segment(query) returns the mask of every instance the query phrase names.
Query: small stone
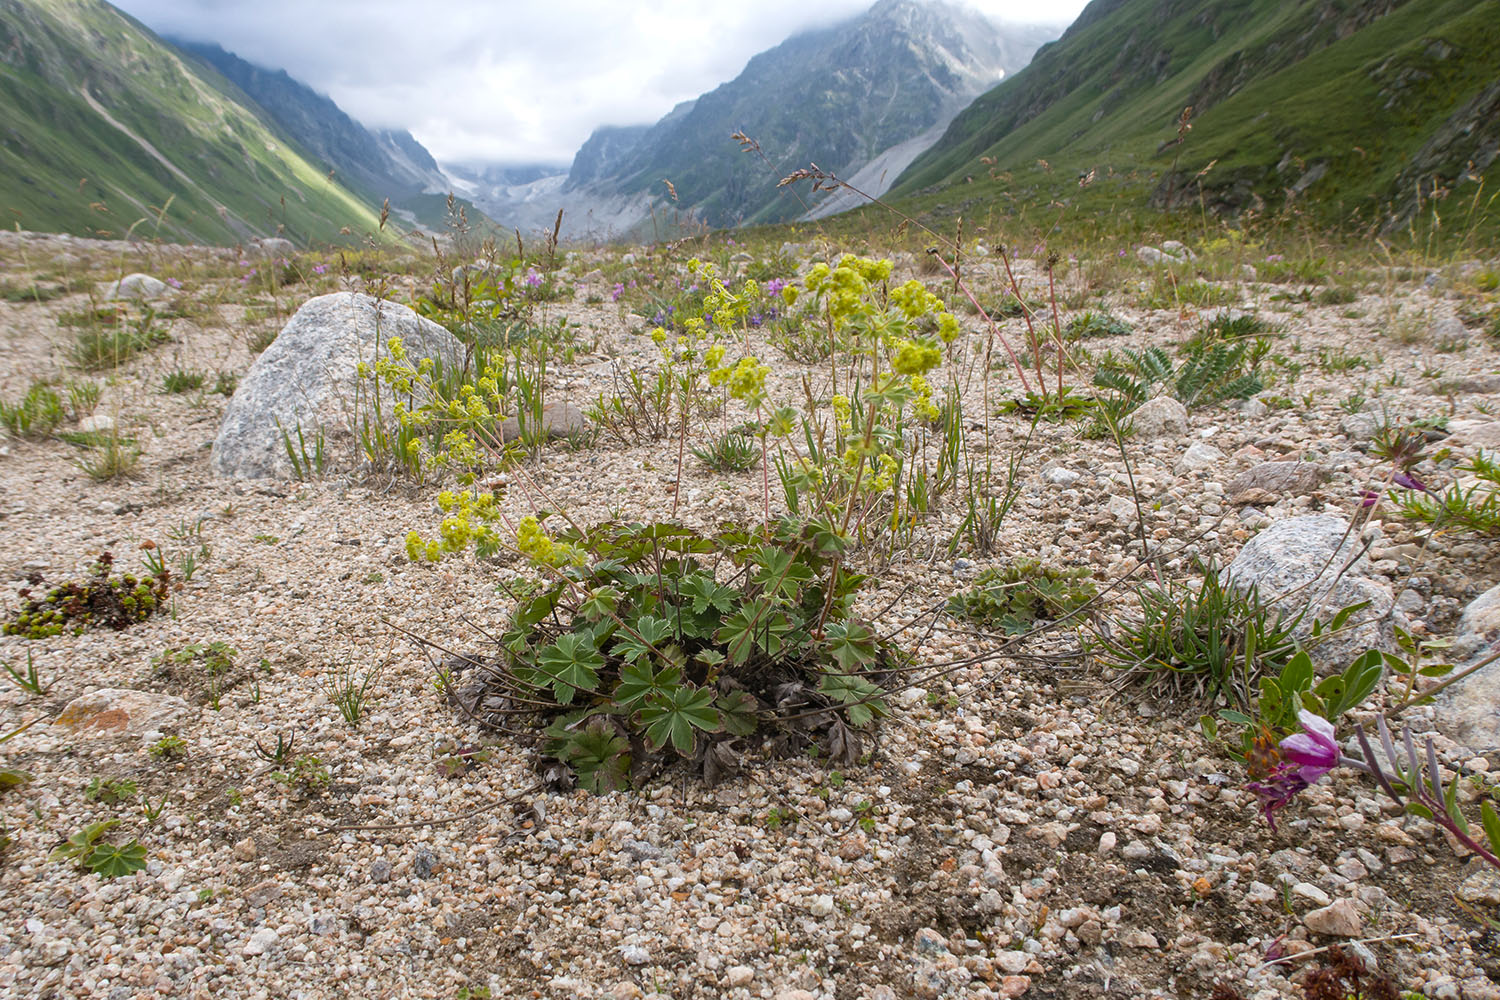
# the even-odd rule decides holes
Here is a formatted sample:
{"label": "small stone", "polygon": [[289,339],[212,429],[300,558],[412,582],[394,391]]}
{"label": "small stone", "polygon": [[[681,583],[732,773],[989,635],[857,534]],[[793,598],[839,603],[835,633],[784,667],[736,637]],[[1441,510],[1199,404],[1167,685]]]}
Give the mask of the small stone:
{"label": "small stone", "polygon": [[1187,433],[1188,428],[1188,412],[1182,403],[1168,396],[1161,396],[1146,401],[1131,414],[1130,420],[1136,437],[1142,440]]}
{"label": "small stone", "polygon": [[1159,943],[1153,934],[1148,931],[1140,930],[1130,930],[1119,936],[1118,940],[1124,947],[1155,950],[1159,947]]}
{"label": "small stone", "polygon": [[1490,906],[1500,906],[1500,872],[1490,868],[1482,868],[1463,880],[1457,890],[1457,897],[1465,902]]}
{"label": "small stone", "polygon": [[734,988],[748,987],[753,981],[755,974],[752,967],[741,965],[730,967],[726,973],[726,982],[729,987]]}
{"label": "small stone", "polygon": [[623,945],[620,950],[621,956],[626,965],[639,966],[646,964],[650,959],[649,951],[644,947],[637,945]]}
{"label": "small stone", "polygon": [[417,879],[426,879],[432,876],[436,860],[432,852],[424,848],[418,851],[412,863],[412,871]]}
{"label": "small stone", "polygon": [[825,917],[831,915],[834,911],[834,901],[832,895],[822,894],[814,897],[808,907],[810,914],[816,917]]}
{"label": "small stone", "polygon": [[997,953],[993,960],[993,964],[1006,974],[1020,974],[1029,966],[1033,957],[1025,951],[1011,950],[1005,950]]}
{"label": "small stone", "polygon": [[1110,854],[1115,848],[1117,844],[1117,835],[1111,831],[1107,831],[1100,836],[1097,852],[1100,856]]}
{"label": "small stone", "polygon": [[998,914],[1004,911],[1006,903],[1005,898],[998,892],[994,890],[988,890],[981,894],[976,903],[976,907],[981,914],[990,915]]}
{"label": "small stone", "polygon": [[104,298],[108,300],[136,299],[141,300],[158,298],[167,292],[168,284],[156,278],[142,273],[133,273],[105,286]]}
{"label": "small stone", "polygon": [[114,430],[116,423],[113,417],[105,414],[92,414],[80,420],[78,426],[79,432],[87,434],[106,434]]}
{"label": "small stone", "polygon": [[1331,904],[1309,912],[1303,916],[1303,923],[1312,932],[1329,936],[1348,937],[1357,937],[1362,933],[1363,924],[1360,915],[1351,901],[1342,899]]}
{"label": "small stone", "polygon": [[1202,470],[1213,467],[1225,458],[1224,452],[1212,445],[1201,441],[1192,444],[1182,453],[1174,469],[1179,473]]}
{"label": "small stone", "polygon": [[390,881],[392,873],[392,866],[388,860],[381,858],[371,863],[369,871],[371,883],[384,884]]}
{"label": "small stone", "polygon": [[244,861],[249,861],[255,859],[257,852],[257,846],[253,837],[246,837],[232,846],[233,855],[237,860]]}
{"label": "small stone", "polygon": [[283,895],[283,890],[280,884],[274,880],[267,880],[247,889],[244,897],[251,907],[262,908]]}
{"label": "small stone", "polygon": [[1020,997],[1030,989],[1031,981],[1029,977],[1021,975],[1006,976],[1001,979],[999,990],[999,995],[1008,998]]}
{"label": "small stone", "polygon": [[1074,485],[1081,478],[1081,474],[1069,469],[1061,467],[1053,467],[1043,472],[1043,479],[1050,484],[1064,488]]}
{"label": "small stone", "polygon": [[1327,907],[1331,901],[1331,897],[1323,890],[1317,886],[1307,882],[1299,882],[1292,887],[1292,895],[1304,898],[1321,907]]}
{"label": "small stone", "polygon": [[919,954],[934,955],[949,954],[946,938],[932,928],[923,927],[916,933],[914,941],[915,949]]}
{"label": "small stone", "polygon": [[1086,920],[1075,929],[1075,936],[1086,945],[1093,946],[1099,944],[1102,939],[1102,926],[1098,920]]}
{"label": "small stone", "polygon": [[243,949],[243,954],[250,957],[262,955],[277,941],[278,935],[275,929],[268,927],[262,927],[253,933]]}

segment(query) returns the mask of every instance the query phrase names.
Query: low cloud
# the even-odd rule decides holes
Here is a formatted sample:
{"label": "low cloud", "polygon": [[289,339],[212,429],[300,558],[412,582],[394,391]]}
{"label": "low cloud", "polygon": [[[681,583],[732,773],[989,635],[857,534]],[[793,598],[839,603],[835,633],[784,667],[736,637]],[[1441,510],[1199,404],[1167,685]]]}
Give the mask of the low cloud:
{"label": "low cloud", "polygon": [[[553,0],[538,4],[496,4],[487,0],[449,0],[416,5],[406,0],[257,0],[115,0],[119,6],[161,34],[216,43],[258,65],[282,70],[335,100],[345,111],[369,126],[406,128],[444,162],[568,163],[584,139],[599,125],[651,123],[678,104],[737,76],[750,57],[797,32],[852,17],[870,6],[868,0],[765,0],[759,3],[665,0],[647,6],[608,0]],[[989,0],[974,4],[997,18],[1056,22],[1076,16],[1083,0],[1056,4]]]}

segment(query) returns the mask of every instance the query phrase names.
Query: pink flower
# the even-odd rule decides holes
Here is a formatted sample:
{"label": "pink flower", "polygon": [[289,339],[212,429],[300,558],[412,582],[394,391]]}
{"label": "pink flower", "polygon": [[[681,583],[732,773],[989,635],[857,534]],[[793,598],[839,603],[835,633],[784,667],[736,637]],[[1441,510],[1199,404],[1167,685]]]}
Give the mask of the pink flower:
{"label": "pink flower", "polygon": [[1275,813],[1289,804],[1297,794],[1320,779],[1340,763],[1341,757],[1333,725],[1318,715],[1304,709],[1298,712],[1304,732],[1291,735],[1282,740],[1279,746],[1281,761],[1276,764],[1265,780],[1248,783],[1246,788],[1261,799],[1264,815],[1272,830],[1276,828]]}
{"label": "pink flower", "polygon": [[1291,735],[1280,742],[1280,747],[1285,760],[1297,766],[1299,777],[1308,784],[1313,784],[1339,764],[1341,753],[1335,738],[1335,729],[1331,723],[1304,708],[1298,712],[1304,732]]}

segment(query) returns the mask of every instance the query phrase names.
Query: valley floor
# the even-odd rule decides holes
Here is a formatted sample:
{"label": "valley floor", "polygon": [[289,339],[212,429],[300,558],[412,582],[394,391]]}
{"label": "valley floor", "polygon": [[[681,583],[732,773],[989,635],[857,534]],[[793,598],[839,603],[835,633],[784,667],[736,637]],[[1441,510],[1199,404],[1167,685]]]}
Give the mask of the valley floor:
{"label": "valley floor", "polygon": [[[749,754],[743,772],[713,788],[671,770],[635,793],[540,791],[532,748],[476,729],[434,689],[434,666],[407,634],[469,652],[503,629],[510,604],[495,584],[523,575],[518,557],[411,563],[405,534],[436,530],[435,491],[402,481],[335,475],[307,482],[231,481],[211,475],[208,455],[228,398],[208,390],[162,393],[163,376],[178,369],[244,375],[257,334],[275,331],[301,299],[336,287],[338,267],[271,297],[239,277],[268,265],[196,248],[144,248],[7,234],[0,245],[7,288],[39,279],[73,289],[48,302],[0,301],[0,399],[16,401],[36,378],[99,380],[100,408],[143,449],[133,477],[98,481],[78,467],[84,451],[56,437],[0,443],[0,613],[10,618],[31,573],[53,585],[80,576],[103,550],[138,572],[148,540],[169,556],[198,552],[198,566],[167,612],[133,627],[34,640],[0,636],[0,660],[20,669],[31,658],[49,689],[42,697],[0,683],[0,733],[40,720],[0,748],[0,761],[33,780],[0,793],[8,845],[0,856],[0,994],[17,997],[565,997],[890,998],[1295,997],[1311,959],[1269,966],[1267,958],[1343,942],[1401,988],[1432,998],[1500,1000],[1500,881],[1423,822],[1394,816],[1370,784],[1339,771],[1307,791],[1268,830],[1241,768],[1202,739],[1197,708],[1118,688],[1065,628],[1022,648],[936,610],[980,570],[1022,556],[1093,569],[1100,587],[1139,575],[1140,534],[1184,577],[1197,557],[1226,563],[1256,530],[1285,517],[1328,510],[1348,518],[1384,472],[1354,414],[1447,417],[1455,458],[1494,436],[1500,388],[1500,344],[1475,330],[1440,350],[1429,330],[1459,318],[1457,266],[1369,280],[1338,306],[1278,297],[1301,287],[1238,278],[1218,283],[1239,309],[1277,324],[1276,349],[1302,368],[1255,403],[1193,410],[1186,432],[1127,442],[1142,526],[1118,450],[1068,424],[1038,423],[994,555],[946,551],[959,512],[943,509],[892,559],[870,557],[861,609],[924,664],[971,661],[895,698],[866,764],[836,772],[822,760]],[[760,518],[761,475],[714,473],[689,454],[679,483],[676,441],[627,446],[603,440],[586,449],[549,446],[526,469],[578,521],[670,516],[704,527]],[[577,287],[547,309],[574,320],[581,352],[553,369],[551,394],[584,404],[611,386],[615,367],[655,362],[643,320],[610,301],[612,285],[648,268],[580,250],[560,274]],[[161,320],[171,339],[111,370],[83,376],[66,358],[73,331],[58,316],[90,308],[103,281],[137,270],[176,280],[180,317]],[[1398,592],[1410,577],[1432,633],[1451,634],[1460,607],[1500,580],[1494,542],[1450,535],[1413,557],[1417,528],[1390,514],[1372,555]],[[1080,264],[1067,288],[1102,298],[1135,332],[1088,348],[1179,344],[1200,322],[1196,308],[1145,308],[1133,256],[1095,290]],[[109,881],[47,855],[77,829],[109,816],[147,849],[145,870]],[[1257,461],[1295,457],[1329,471],[1325,485],[1236,503],[1223,485]],[[983,372],[968,383],[972,443],[1005,464],[1031,431],[1024,416],[996,416],[982,441]],[[346,725],[325,691],[330,670],[381,668],[359,726]],[[152,663],[166,651],[220,641],[236,654],[220,680]],[[67,703],[98,688],[148,691],[123,717],[59,717]],[[794,400],[814,372],[757,343],[775,397]],[[1352,937],[1315,934],[1302,917],[1344,899],[1359,917]],[[1439,737],[1445,764],[1470,774],[1500,773],[1500,760]],[[969,272],[983,299],[998,301],[1002,272],[988,260]],[[294,740],[300,773],[263,759],[281,736]],[[94,780],[136,783],[121,803],[85,793]],[[1014,371],[996,367],[988,399],[1016,395]],[[1409,716],[1444,734],[1444,719],[1428,707]],[[1215,445],[1220,457],[1183,461],[1195,442]],[[152,755],[164,734],[182,738],[180,753]],[[469,767],[454,754],[483,745],[494,751]],[[897,254],[897,278],[916,273],[917,259]],[[418,287],[398,274],[393,298]]]}

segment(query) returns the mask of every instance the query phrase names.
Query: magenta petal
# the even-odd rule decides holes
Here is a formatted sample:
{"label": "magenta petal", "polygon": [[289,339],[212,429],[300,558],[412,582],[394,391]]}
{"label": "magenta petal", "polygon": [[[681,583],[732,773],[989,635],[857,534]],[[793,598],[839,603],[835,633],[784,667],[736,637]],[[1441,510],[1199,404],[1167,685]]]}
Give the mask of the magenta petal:
{"label": "magenta petal", "polygon": [[1295,734],[1282,741],[1281,748],[1284,758],[1298,765],[1325,765],[1332,766],[1337,763],[1338,753],[1336,746],[1331,746],[1326,742],[1304,734]]}

